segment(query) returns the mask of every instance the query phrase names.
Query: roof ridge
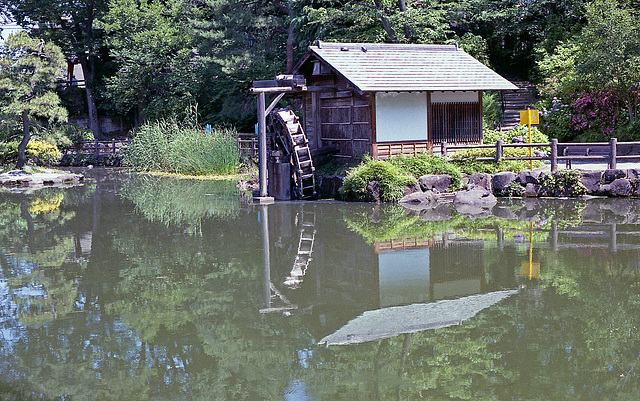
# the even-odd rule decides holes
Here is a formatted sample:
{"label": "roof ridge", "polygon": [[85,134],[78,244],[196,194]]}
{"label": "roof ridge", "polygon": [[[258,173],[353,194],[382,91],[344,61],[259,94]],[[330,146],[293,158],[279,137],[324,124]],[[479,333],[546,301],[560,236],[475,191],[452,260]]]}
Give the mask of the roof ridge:
{"label": "roof ridge", "polygon": [[452,51],[456,51],[460,50],[457,44],[413,44],[391,43],[363,43],[341,42],[326,42],[317,40],[310,48],[327,49],[337,49],[360,50],[364,48],[367,50],[388,50],[392,48],[396,50],[429,50]]}

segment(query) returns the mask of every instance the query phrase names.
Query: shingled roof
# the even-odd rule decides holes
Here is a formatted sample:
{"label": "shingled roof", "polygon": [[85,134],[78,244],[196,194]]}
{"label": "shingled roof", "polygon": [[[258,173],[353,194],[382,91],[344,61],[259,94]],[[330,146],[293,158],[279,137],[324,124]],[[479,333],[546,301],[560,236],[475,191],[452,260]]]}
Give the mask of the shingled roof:
{"label": "shingled roof", "polygon": [[358,92],[399,91],[467,91],[490,90],[516,90],[517,87],[484,65],[455,45],[427,45],[348,43],[331,43],[318,41],[310,47],[307,55],[301,60],[296,69],[306,62],[315,58],[321,60],[351,84]]}

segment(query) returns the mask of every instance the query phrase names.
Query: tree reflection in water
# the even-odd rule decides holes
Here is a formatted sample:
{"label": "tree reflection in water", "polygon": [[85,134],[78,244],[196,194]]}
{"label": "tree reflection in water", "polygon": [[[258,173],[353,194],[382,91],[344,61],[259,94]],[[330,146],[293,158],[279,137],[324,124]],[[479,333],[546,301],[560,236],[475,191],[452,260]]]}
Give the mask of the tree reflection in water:
{"label": "tree reflection in water", "polygon": [[[436,221],[434,215],[412,214],[393,206],[329,203],[282,203],[265,207],[243,206],[232,190],[151,179],[122,192],[116,184],[100,181],[86,187],[27,196],[0,195],[0,306],[0,368],[5,396],[84,399],[322,399],[519,399],[632,398],[638,391],[640,289],[638,271],[640,232],[637,202],[586,201],[577,203],[547,202],[536,205],[525,201],[496,207],[492,217],[476,220],[449,210],[447,219]],[[317,341],[368,310],[507,289],[520,288],[520,293],[493,305],[462,324],[346,346],[319,347]],[[311,220],[315,234],[305,265],[296,264],[306,248],[301,239]],[[522,264],[531,261],[540,264],[540,275],[522,275]],[[219,203],[208,194],[221,194]]]}

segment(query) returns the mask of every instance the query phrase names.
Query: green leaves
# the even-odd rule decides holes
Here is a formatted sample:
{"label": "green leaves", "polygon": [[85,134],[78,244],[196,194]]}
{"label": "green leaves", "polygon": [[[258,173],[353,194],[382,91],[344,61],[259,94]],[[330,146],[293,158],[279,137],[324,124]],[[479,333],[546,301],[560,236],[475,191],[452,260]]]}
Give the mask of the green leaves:
{"label": "green leaves", "polygon": [[29,118],[43,120],[50,123],[67,121],[67,111],[60,104],[60,100],[54,91],[57,80],[64,70],[65,60],[59,48],[53,43],[31,38],[26,32],[20,32],[8,37],[5,43],[0,46],[0,114],[4,116],[0,129],[10,132],[18,129],[20,125],[22,112],[26,110],[29,114]]}
{"label": "green leaves", "polygon": [[[118,69],[114,76],[107,79],[106,95],[115,109],[122,113],[126,113],[135,108],[146,113],[148,117],[157,118],[181,113],[196,97],[198,70],[200,64],[194,38],[188,23],[191,12],[183,0],[175,0],[162,2],[123,0],[111,0],[108,13],[98,25],[105,30],[111,55],[118,65]],[[140,115],[137,122],[141,125],[144,121],[144,115]]]}

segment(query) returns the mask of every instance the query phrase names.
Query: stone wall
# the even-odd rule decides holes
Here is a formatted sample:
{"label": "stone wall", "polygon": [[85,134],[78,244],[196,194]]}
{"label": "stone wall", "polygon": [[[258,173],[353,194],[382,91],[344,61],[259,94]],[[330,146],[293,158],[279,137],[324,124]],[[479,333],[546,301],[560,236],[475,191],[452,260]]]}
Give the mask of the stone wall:
{"label": "stone wall", "polygon": [[[492,178],[492,191],[497,196],[520,196],[529,197],[552,196],[577,196],[584,195],[613,197],[640,196],[640,169],[609,169],[605,170],[588,171],[570,170],[562,170],[549,176],[549,173],[538,171],[527,171],[518,173],[506,172],[497,173]],[[574,174],[579,177],[579,183],[585,187],[580,187],[578,182],[573,182],[566,178]],[[550,186],[549,182],[556,182],[556,186]]]}

